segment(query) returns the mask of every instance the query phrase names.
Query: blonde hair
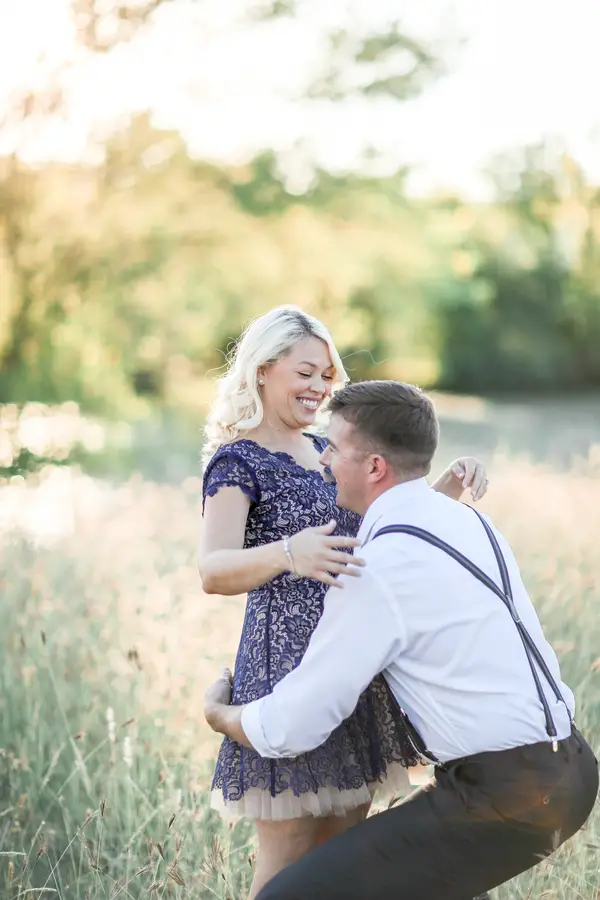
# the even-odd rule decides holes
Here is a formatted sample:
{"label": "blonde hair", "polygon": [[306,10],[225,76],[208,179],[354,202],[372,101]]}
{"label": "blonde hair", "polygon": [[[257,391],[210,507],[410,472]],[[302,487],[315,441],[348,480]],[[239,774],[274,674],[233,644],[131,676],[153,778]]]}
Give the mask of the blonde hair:
{"label": "blonde hair", "polygon": [[257,385],[257,372],[260,367],[274,363],[289,352],[295,344],[310,337],[320,338],[328,347],[336,374],[334,389],[343,385],[349,380],[340,356],[329,332],[319,320],[292,305],[284,305],[276,308],[252,321],[243,333],[229,356],[227,370],[217,383],[216,395],[208,415],[204,431],[205,439],[202,456],[205,465],[219,446],[236,440],[242,434],[255,428],[262,422],[264,411]]}

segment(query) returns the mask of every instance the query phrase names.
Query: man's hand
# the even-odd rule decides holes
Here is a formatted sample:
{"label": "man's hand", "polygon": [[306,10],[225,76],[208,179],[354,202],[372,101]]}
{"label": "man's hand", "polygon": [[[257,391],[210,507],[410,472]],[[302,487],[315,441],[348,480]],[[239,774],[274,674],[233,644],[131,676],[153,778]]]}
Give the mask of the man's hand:
{"label": "man's hand", "polygon": [[224,667],[220,675],[217,679],[205,692],[205,705],[218,704],[229,705],[231,701],[232,674],[230,668]]}
{"label": "man's hand", "polygon": [[223,712],[222,707],[227,707],[231,704],[232,682],[232,674],[230,669],[225,667],[215,682],[206,690],[204,700],[204,714],[207,722],[214,731],[220,730],[219,726],[221,718]]}
{"label": "man's hand", "polygon": [[213,731],[220,733],[245,746],[253,749],[245,734],[241,724],[241,717],[244,706],[231,706],[231,690],[232,674],[229,668],[223,668],[220,677],[205,691],[204,706],[204,715],[207,722]]}

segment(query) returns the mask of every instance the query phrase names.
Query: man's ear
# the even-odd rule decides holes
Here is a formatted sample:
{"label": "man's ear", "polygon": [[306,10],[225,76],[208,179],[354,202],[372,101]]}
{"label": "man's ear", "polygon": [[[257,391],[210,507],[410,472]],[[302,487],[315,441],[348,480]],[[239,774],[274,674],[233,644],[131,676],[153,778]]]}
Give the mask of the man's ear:
{"label": "man's ear", "polygon": [[377,454],[373,454],[370,458],[369,463],[369,475],[372,481],[379,482],[387,475],[388,470],[388,466],[385,458]]}

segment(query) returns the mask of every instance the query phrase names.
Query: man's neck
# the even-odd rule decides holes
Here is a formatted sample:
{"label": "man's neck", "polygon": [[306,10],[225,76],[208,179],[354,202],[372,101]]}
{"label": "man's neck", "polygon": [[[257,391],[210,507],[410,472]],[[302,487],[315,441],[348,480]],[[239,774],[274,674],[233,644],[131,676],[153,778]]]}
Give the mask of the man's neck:
{"label": "man's neck", "polygon": [[415,474],[404,477],[400,477],[396,475],[388,477],[380,482],[369,491],[368,495],[365,499],[366,503],[364,510],[361,514],[363,518],[371,506],[382,496],[395,487],[419,480],[424,476]]}
{"label": "man's neck", "polygon": [[411,505],[421,500],[428,493],[428,485],[423,475],[402,479],[395,479],[386,487],[371,492],[370,502],[363,515],[363,521],[358,536],[363,546],[370,541],[371,537],[376,531],[381,520],[393,511],[394,517],[403,515],[410,510]]}

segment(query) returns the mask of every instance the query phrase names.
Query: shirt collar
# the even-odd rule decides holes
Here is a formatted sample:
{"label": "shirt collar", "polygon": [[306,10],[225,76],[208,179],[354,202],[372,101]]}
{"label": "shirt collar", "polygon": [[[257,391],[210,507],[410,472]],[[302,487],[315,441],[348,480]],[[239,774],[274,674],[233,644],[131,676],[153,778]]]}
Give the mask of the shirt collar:
{"label": "shirt collar", "polygon": [[432,490],[425,478],[420,478],[395,485],[384,492],[374,501],[367,510],[357,536],[362,546],[370,540],[382,518],[394,518],[394,524],[401,524],[402,514],[421,498],[427,496],[426,492]]}

